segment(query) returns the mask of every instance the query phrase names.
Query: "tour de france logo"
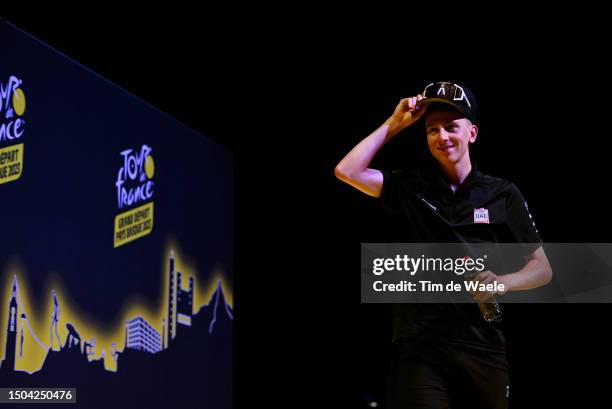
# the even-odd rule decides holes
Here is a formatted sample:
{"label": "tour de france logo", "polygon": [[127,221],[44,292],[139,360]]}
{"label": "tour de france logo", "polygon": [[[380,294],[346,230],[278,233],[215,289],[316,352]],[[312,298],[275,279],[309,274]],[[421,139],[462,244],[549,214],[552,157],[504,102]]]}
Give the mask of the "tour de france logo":
{"label": "tour de france logo", "polygon": [[114,244],[115,248],[147,235],[153,230],[153,198],[155,190],[155,165],[150,146],[143,144],[139,149],[130,148],[120,152],[121,162],[115,181],[117,205],[122,212],[115,217]]}
{"label": "tour de france logo", "polygon": [[20,178],[23,171],[23,155],[24,145],[22,141],[25,129],[25,123],[24,116],[26,109],[26,98],[23,89],[23,81],[16,76],[12,75],[6,83],[0,81],[0,184],[14,181]]}

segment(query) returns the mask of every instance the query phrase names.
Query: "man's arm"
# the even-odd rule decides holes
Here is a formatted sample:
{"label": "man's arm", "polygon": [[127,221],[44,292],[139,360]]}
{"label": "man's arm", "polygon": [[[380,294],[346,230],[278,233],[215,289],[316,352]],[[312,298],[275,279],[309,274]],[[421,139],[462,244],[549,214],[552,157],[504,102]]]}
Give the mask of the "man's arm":
{"label": "man's arm", "polygon": [[[504,284],[504,289],[503,294],[509,291],[516,291],[534,289],[548,284],[552,278],[552,269],[548,259],[542,247],[540,247],[527,257],[527,262],[523,268],[516,272],[498,276],[490,271],[484,271],[475,276],[473,280],[483,284],[493,283],[495,281],[499,284]],[[485,302],[496,294],[489,292],[474,292],[472,295],[476,302]]]}
{"label": "man's arm", "polygon": [[396,108],[393,114],[384,124],[354,147],[338,164],[335,169],[335,174],[337,178],[346,183],[371,196],[380,197],[383,183],[383,176],[380,171],[368,167],[376,153],[392,138],[402,130],[418,120],[424,111],[416,111],[416,103],[423,98],[419,95],[411,98],[402,99]]}
{"label": "man's arm", "polygon": [[519,271],[502,276],[502,283],[504,284],[508,291],[513,291],[526,290],[540,287],[549,283],[552,278],[552,269],[548,259],[542,247],[540,247],[528,257],[526,265]]}

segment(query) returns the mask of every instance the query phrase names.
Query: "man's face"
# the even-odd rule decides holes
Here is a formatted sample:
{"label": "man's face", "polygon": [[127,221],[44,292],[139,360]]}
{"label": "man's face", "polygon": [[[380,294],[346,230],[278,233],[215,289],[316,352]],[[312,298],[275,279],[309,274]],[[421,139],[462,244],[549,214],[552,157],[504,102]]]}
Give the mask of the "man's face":
{"label": "man's face", "polygon": [[468,148],[469,144],[475,141],[479,129],[457,111],[449,109],[450,110],[436,110],[426,114],[425,123],[429,149],[436,160],[442,163],[457,163],[463,159],[467,153],[469,159]]}

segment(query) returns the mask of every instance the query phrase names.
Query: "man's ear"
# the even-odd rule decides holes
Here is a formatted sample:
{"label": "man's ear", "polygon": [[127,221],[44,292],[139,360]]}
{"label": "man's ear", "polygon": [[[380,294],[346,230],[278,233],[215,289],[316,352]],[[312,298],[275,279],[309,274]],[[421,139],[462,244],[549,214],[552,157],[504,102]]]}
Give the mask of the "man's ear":
{"label": "man's ear", "polygon": [[478,129],[477,125],[473,124],[471,124],[470,137],[469,141],[471,142],[469,143],[473,143],[476,141],[479,129]]}

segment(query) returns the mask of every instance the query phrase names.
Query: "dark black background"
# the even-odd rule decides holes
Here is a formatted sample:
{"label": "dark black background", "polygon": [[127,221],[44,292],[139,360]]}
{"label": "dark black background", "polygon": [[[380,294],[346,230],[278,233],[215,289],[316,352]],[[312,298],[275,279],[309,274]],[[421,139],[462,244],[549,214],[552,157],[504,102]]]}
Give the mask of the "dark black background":
{"label": "dark black background", "polygon": [[[386,306],[359,305],[356,275],[360,241],[389,241],[385,217],[372,208],[370,200],[335,180],[332,169],[347,151],[389,117],[400,98],[417,94],[429,80],[450,79],[464,82],[477,96],[480,108],[480,135],[473,154],[483,172],[513,180],[527,199],[543,239],[548,242],[611,242],[607,195],[610,157],[607,68],[603,55],[569,45],[573,34],[562,31],[525,39],[501,40],[483,30],[467,41],[463,35],[439,40],[413,32],[372,34],[376,27],[366,23],[342,30],[323,15],[300,22],[295,18],[238,20],[230,13],[221,18],[205,13],[150,19],[143,16],[91,13],[81,18],[59,17],[40,19],[4,15],[6,19],[86,66],[234,151],[236,164],[235,379],[236,406],[245,407],[257,404],[283,407],[303,403],[332,407],[331,400],[343,407],[358,406],[363,395],[379,396],[389,334]],[[572,402],[605,403],[606,377],[598,374],[611,365],[607,320],[612,311],[608,305],[511,305],[504,312],[513,387],[513,407],[555,407]],[[399,168],[425,151],[417,128],[398,136],[376,159],[375,165]]]}

